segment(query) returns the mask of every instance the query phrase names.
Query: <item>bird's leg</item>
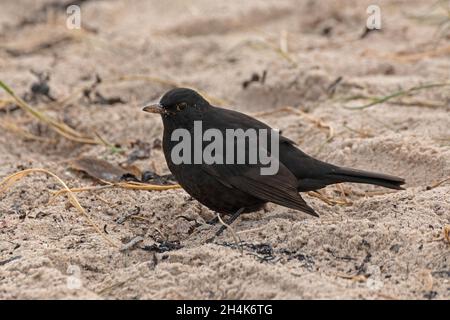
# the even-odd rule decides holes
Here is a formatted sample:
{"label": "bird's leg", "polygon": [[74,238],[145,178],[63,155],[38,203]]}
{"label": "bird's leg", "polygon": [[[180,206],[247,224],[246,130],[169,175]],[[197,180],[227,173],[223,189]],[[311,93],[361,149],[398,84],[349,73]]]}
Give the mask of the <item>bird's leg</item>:
{"label": "bird's leg", "polygon": [[[228,227],[229,226],[242,214],[245,209],[243,206],[242,208],[241,208],[233,214],[227,222]],[[218,231],[216,232],[215,237],[217,237],[221,235],[227,226],[223,225],[222,225]]]}
{"label": "bird's leg", "polygon": [[215,217],[207,221],[206,220],[206,224],[213,225],[217,224],[219,221],[218,217],[216,215]]}

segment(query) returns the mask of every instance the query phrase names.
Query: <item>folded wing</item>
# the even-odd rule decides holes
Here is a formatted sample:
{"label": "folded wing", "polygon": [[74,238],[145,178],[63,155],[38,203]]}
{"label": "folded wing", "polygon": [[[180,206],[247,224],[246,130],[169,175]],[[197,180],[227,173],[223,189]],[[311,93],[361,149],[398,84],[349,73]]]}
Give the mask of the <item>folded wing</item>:
{"label": "folded wing", "polygon": [[280,163],[278,174],[272,175],[261,175],[260,166],[256,165],[203,165],[203,169],[223,184],[229,187],[238,189],[264,201],[275,203],[283,206],[302,211],[311,215],[318,217],[317,213],[310,207],[306,203],[297,191],[297,179],[285,166]]}

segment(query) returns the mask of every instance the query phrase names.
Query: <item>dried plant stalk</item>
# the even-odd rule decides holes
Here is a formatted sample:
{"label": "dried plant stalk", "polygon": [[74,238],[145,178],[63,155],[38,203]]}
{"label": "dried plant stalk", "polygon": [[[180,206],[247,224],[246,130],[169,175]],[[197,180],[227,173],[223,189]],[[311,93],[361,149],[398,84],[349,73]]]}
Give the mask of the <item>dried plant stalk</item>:
{"label": "dried plant stalk", "polygon": [[14,91],[4,83],[0,80],[0,87],[12,97],[17,105],[25,111],[29,113],[36,118],[42,122],[47,124],[52,129],[62,136],[70,140],[81,143],[90,144],[99,144],[104,145],[103,141],[98,140],[84,135],[73,129],[64,123],[56,120],[41,112],[32,107],[14,93]]}
{"label": "dried plant stalk", "polygon": [[5,191],[12,185],[16,182],[20,180],[30,174],[35,173],[44,173],[52,177],[57,180],[59,184],[61,184],[68,194],[68,198],[71,204],[85,217],[88,222],[104,240],[114,247],[118,248],[119,246],[117,243],[104,234],[100,228],[90,217],[85,210],[81,205],[74,194],[73,194],[64,181],[55,174],[45,169],[39,168],[34,168],[32,169],[28,169],[21,171],[15,173],[7,177],[0,182],[0,193]]}

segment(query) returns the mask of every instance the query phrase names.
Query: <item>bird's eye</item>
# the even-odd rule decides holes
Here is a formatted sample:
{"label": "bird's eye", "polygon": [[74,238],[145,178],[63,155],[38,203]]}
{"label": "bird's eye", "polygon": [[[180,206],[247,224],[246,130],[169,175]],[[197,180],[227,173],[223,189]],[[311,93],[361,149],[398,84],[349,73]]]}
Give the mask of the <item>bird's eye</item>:
{"label": "bird's eye", "polygon": [[181,111],[185,109],[187,107],[187,103],[183,103],[185,102],[178,104],[176,106],[177,111]]}

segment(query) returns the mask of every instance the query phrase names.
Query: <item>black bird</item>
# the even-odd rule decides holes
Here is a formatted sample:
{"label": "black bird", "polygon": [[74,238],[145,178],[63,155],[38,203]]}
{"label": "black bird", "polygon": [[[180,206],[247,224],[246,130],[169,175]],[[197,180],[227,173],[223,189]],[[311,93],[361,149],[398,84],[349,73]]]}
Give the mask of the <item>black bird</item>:
{"label": "black bird", "polygon": [[161,114],[164,126],[163,141],[163,149],[168,167],[179,183],[191,196],[210,209],[222,214],[233,215],[228,222],[233,222],[241,213],[252,212],[261,209],[265,203],[270,202],[301,211],[314,216],[318,216],[314,210],[306,204],[299,193],[319,189],[331,184],[346,182],[373,184],[393,189],[401,190],[405,181],[401,178],[388,175],[341,167],[320,161],[309,156],[296,147],[294,142],[280,135],[279,140],[279,171],[273,175],[260,175],[260,165],[240,164],[174,164],[171,158],[171,151],[178,142],[170,140],[174,129],[184,128],[193,134],[194,121],[202,121],[203,131],[212,128],[217,129],[224,133],[226,129],[262,129],[271,130],[269,126],[245,114],[238,112],[213,106],[198,93],[194,90],[183,88],[175,88],[164,94],[159,103],[146,106],[143,111]]}

